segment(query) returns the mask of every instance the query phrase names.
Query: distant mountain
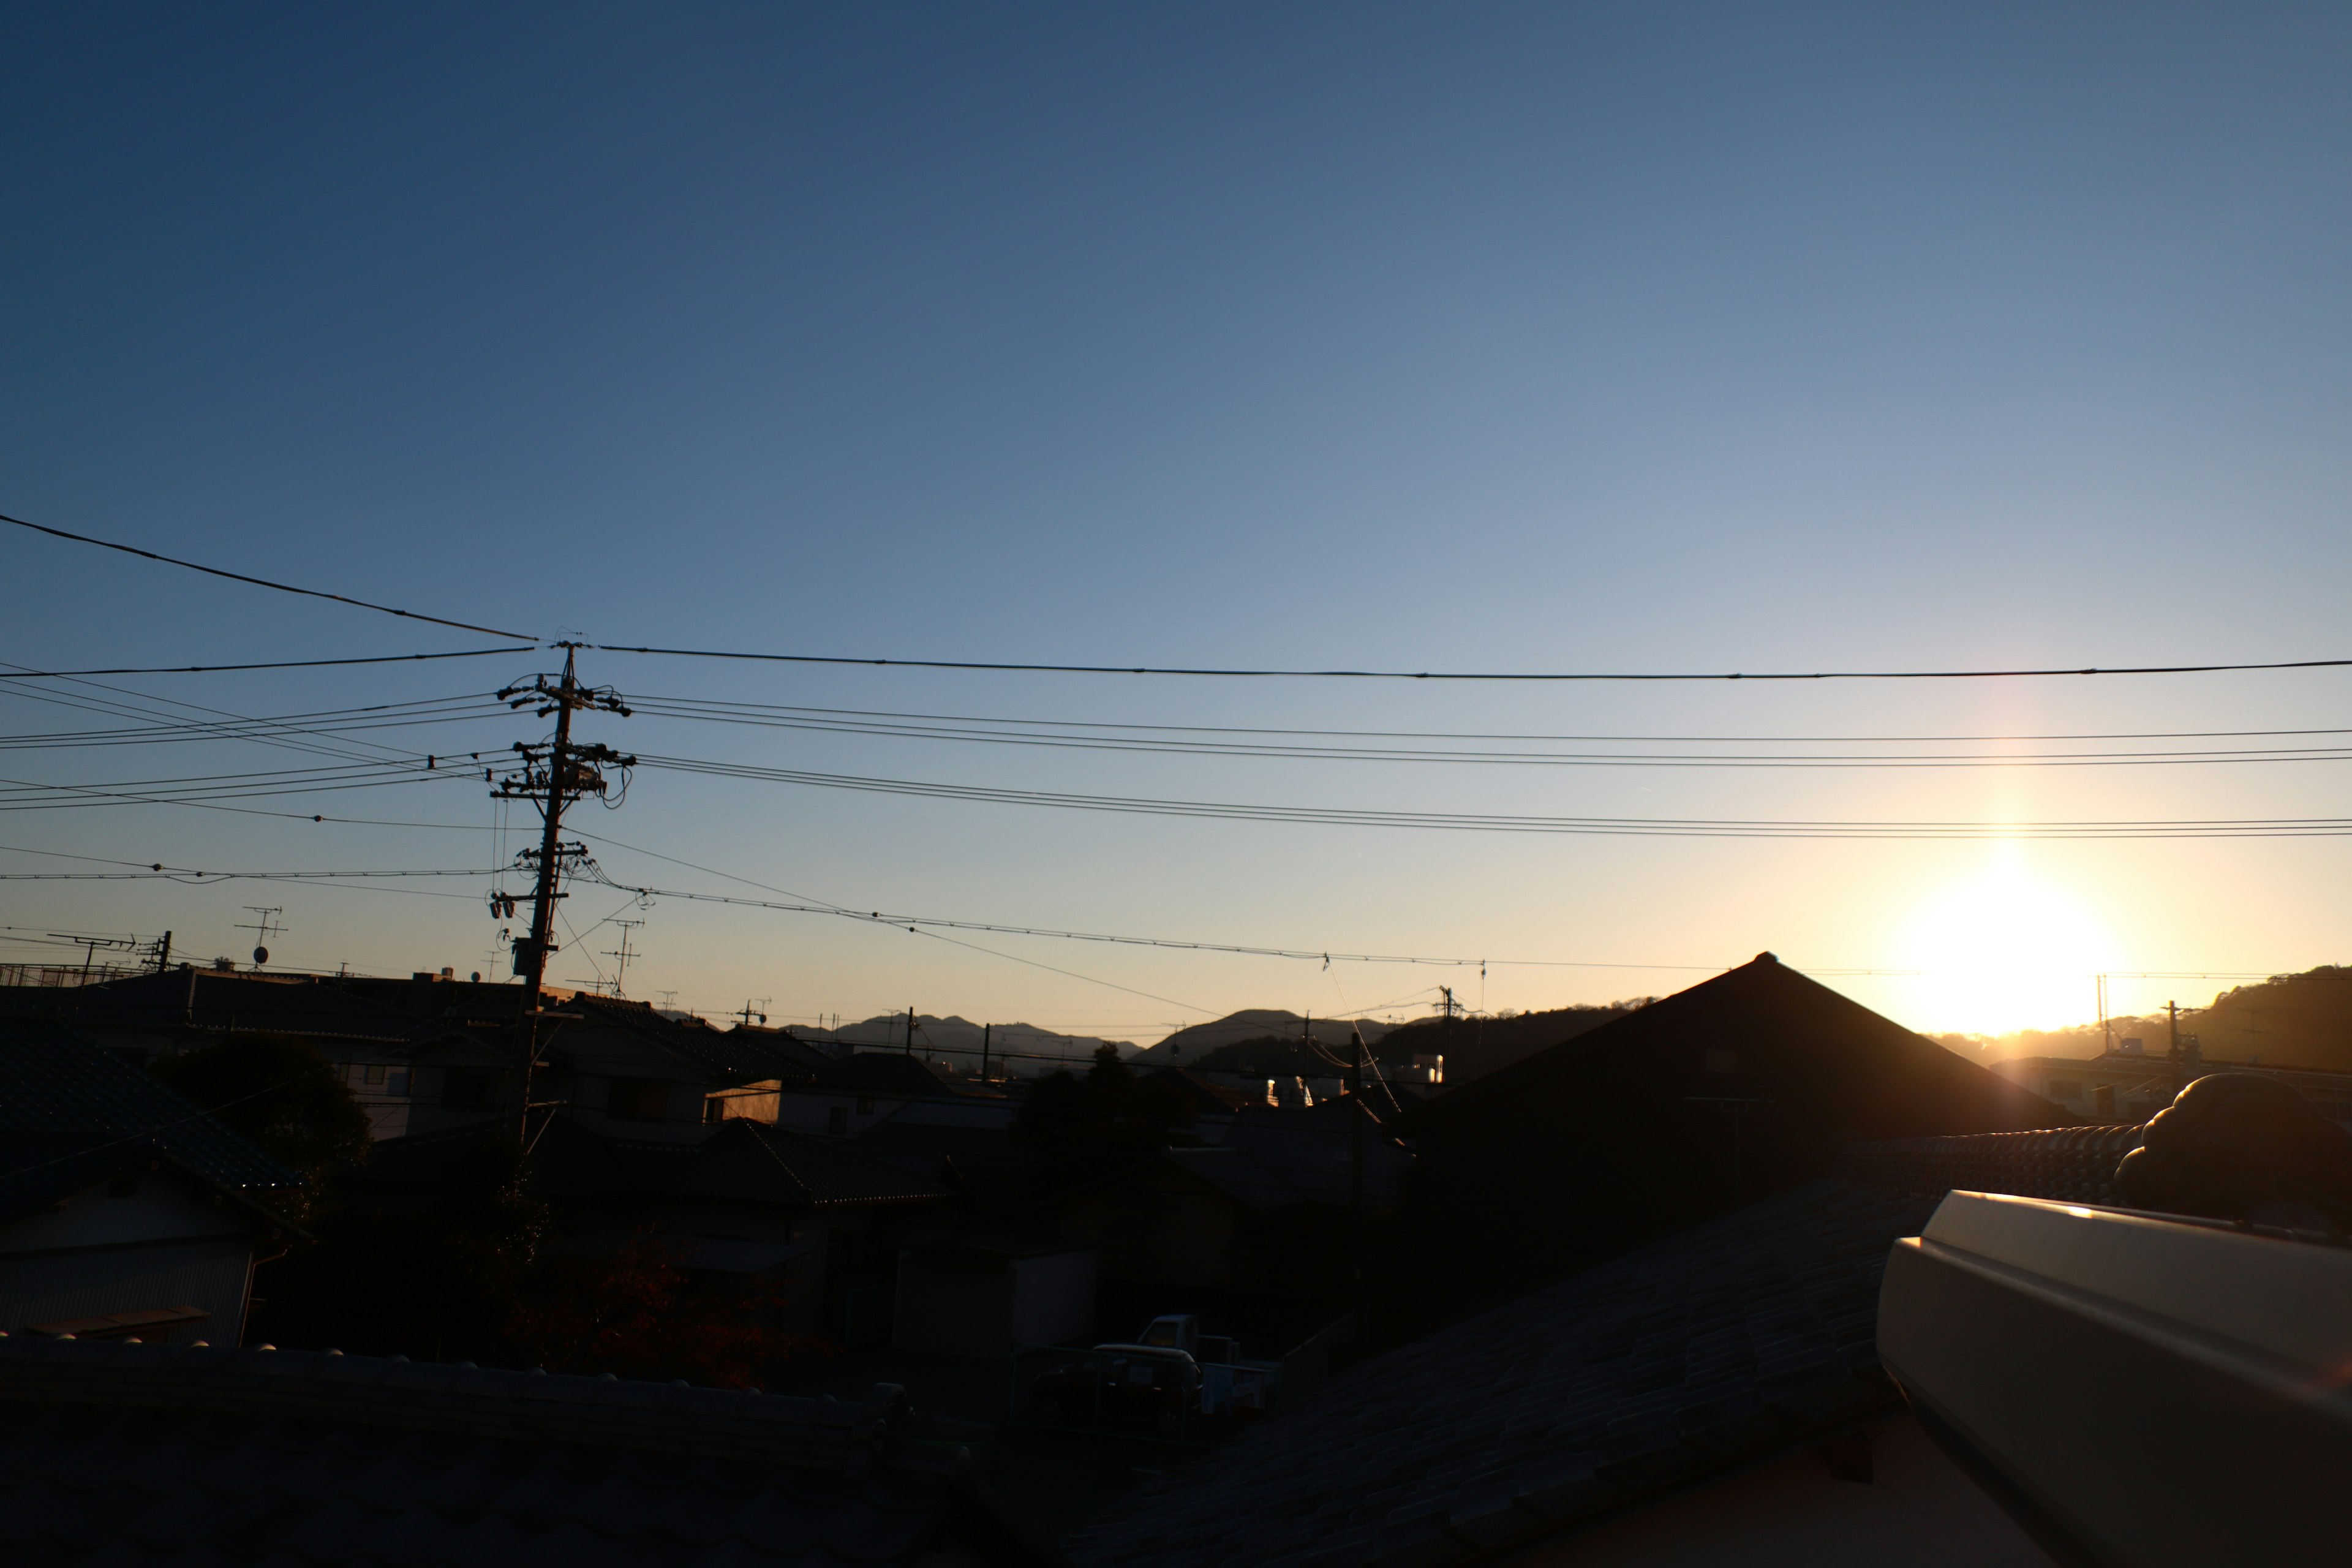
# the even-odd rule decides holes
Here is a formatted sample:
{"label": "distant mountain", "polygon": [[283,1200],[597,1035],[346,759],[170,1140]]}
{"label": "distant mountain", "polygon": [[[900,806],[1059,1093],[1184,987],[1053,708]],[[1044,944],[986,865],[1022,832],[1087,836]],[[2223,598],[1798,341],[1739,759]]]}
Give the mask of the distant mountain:
{"label": "distant mountain", "polygon": [[[2325,965],[2305,973],[2277,975],[2219,994],[2206,1007],[2182,1006],[2178,1026],[2184,1038],[2195,1037],[2207,1063],[2245,1062],[2352,1071],[2352,966]],[[2161,1058],[2168,1051],[2168,1019],[2161,1011],[2146,1016],[2111,1018],[2105,1030],[2095,1023],[2046,1031],[2022,1031],[1998,1037],[1951,1035],[1935,1037],[1952,1049],[1983,1061],[2033,1056],[2088,1058],[2100,1054],[2108,1039],[2139,1038],[2146,1054]]]}
{"label": "distant mountain", "polygon": [[[1272,1036],[1299,1039],[1304,1020],[1300,1015],[1282,1010],[1250,1009],[1238,1012],[1213,1022],[1185,1027],[1136,1054],[1132,1060],[1153,1065],[1190,1066],[1218,1047]],[[1345,1047],[1352,1030],[1360,1030],[1369,1045],[1390,1032],[1393,1026],[1375,1019],[1328,1019],[1318,1017],[1313,1020],[1313,1037],[1329,1046]]]}
{"label": "distant mountain", "polygon": [[[1083,1067],[1099,1046],[1110,1045],[1126,1057],[1134,1049],[1129,1043],[1058,1033],[1023,1023],[998,1023],[986,1026],[992,1057],[1020,1077],[1052,1072],[1061,1065]],[[913,1053],[975,1070],[981,1062],[983,1026],[953,1015],[944,1017],[917,1014]],[[835,1044],[862,1050],[903,1050],[907,1044],[907,1016],[902,1013],[874,1017],[832,1029],[793,1026],[794,1037],[817,1044]]]}

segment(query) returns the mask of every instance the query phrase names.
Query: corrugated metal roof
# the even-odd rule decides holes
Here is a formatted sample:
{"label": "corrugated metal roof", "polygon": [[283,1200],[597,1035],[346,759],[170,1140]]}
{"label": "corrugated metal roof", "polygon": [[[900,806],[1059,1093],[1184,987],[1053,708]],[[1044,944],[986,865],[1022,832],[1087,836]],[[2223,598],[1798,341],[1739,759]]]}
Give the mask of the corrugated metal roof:
{"label": "corrugated metal roof", "polygon": [[606,1564],[896,1563],[1025,1560],[1002,1527],[971,1500],[962,1450],[921,1450],[907,1442],[904,1395],[855,1403],[310,1353],[26,1341],[0,1342],[0,1553],[13,1562],[371,1563],[398,1568],[466,1564],[602,1568]]}
{"label": "corrugated metal roof", "polygon": [[1920,1230],[1934,1202],[1827,1179],[1651,1246],[1373,1359],[1232,1447],[1131,1494],[1065,1545],[1082,1568],[1232,1568],[1276,1563],[1327,1568],[1399,1563],[1421,1568],[1481,1558],[1812,1437],[1899,1400],[1878,1365],[1874,1339],[1878,1286],[1892,1241]]}

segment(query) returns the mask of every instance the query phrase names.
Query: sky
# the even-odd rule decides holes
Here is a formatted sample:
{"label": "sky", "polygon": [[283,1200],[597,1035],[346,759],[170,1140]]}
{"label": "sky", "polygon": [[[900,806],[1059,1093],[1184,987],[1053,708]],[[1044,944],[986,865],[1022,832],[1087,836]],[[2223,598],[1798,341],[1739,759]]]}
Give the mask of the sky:
{"label": "sky", "polygon": [[[235,571],[548,640],[890,659],[1461,671],[1896,670],[2273,661],[2343,658],[2352,469],[2352,13],[2315,6],[14,6],[0,20],[0,512]],[[1489,1011],[1667,993],[1766,949],[1916,1028],[1986,1031],[2089,1020],[2102,971],[2117,1012],[2352,955],[2344,837],[2052,839],[2001,824],[2338,818],[2347,763],[2332,754],[2052,767],[2023,754],[2332,747],[2339,735],[2067,742],[1975,739],[2344,729],[2352,670],[1793,685],[1223,679],[729,662],[588,650],[583,677],[667,710],[583,720],[582,734],[640,754],[966,788],[1466,816],[1969,825],[1962,838],[1711,837],[1443,830],[1096,812],[637,768],[624,804],[579,816],[611,886],[574,884],[551,981],[595,982],[629,919],[628,994],[795,1022],[906,1008],[1142,1039],[1241,1006],[1420,1016],[1443,985]],[[555,665],[547,648],[436,663],[0,683],[6,875],[109,873],[109,860],[219,870],[451,870],[463,876],[329,882],[0,881],[0,961],[51,959],[50,932],[173,933],[182,954],[246,956],[247,904],[283,909],[273,961],[305,969],[503,971],[487,872],[520,842],[471,772],[344,792],[58,808],[55,790],[325,764],[249,739],[33,748],[35,732],[475,697]],[[450,652],[497,641],[0,529],[0,660],[45,670]],[[1627,738],[1604,742],[1318,741],[1315,744],[1666,755],[1574,765],[1179,754],[720,724],[675,716],[677,700],[1076,724]],[[687,900],[682,892],[1343,955],[1329,963],[864,922]],[[368,733],[403,755],[502,751],[544,723],[490,715]],[[1873,765],[1693,767],[1686,762],[1841,755]]]}

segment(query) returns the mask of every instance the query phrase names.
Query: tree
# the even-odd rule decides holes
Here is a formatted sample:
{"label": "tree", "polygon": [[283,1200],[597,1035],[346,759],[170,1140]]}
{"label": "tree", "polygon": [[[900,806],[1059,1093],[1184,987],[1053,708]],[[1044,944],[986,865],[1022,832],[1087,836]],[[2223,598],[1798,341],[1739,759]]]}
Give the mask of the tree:
{"label": "tree", "polygon": [[280,1203],[289,1219],[305,1223],[315,1210],[329,1177],[338,1166],[363,1162],[371,1146],[368,1117],[329,1061],[310,1044],[288,1036],[240,1033],[199,1048],[159,1058],[152,1069],[157,1078],[302,1177],[304,1193]]}
{"label": "tree", "polygon": [[1055,1187],[1129,1167],[1168,1145],[1171,1131],[1195,1120],[1190,1100],[1171,1085],[1138,1079],[1132,1068],[1108,1045],[1098,1047],[1083,1079],[1063,1069],[1036,1082],[1008,1131],[1011,1140],[1045,1156],[1046,1184]]}

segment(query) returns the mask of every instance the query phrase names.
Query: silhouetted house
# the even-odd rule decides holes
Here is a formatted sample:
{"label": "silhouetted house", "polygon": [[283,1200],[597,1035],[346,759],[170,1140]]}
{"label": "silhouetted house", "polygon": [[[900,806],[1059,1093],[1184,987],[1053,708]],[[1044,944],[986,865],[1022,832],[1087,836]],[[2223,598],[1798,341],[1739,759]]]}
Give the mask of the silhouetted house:
{"label": "silhouetted house", "polygon": [[62,1025],[0,1020],[0,1332],[236,1342],[241,1334],[255,1265],[277,1254],[292,1230],[273,1210],[299,1188],[299,1178],[158,1080]]}
{"label": "silhouetted house", "polygon": [[[719,1029],[698,1018],[667,1017],[646,1004],[582,994],[564,1000],[544,1012],[538,1029],[542,1061],[531,1077],[530,1098],[585,1124],[632,1138],[694,1142],[729,1118],[773,1120],[775,1097],[783,1085],[805,1081],[813,1071],[810,1050],[786,1036]],[[412,1131],[427,1132],[513,1115],[520,1087],[518,1033],[511,1021],[495,1029],[480,1020],[450,1018],[451,1026],[416,1051]]]}
{"label": "silhouetted house", "polygon": [[406,1010],[328,979],[258,974],[185,967],[75,988],[11,988],[0,992],[0,1016],[68,1023],[126,1062],[143,1068],[160,1057],[211,1045],[233,1034],[263,1033],[306,1040],[330,1060],[369,1115],[376,1136],[397,1136],[408,1131],[415,1062],[419,1048],[444,1034],[457,1034],[459,1055],[488,1042],[467,1040],[464,1024]]}
{"label": "silhouetted house", "polygon": [[1420,1155],[1406,1203],[1417,1245],[1415,1277],[1427,1291],[1419,1310],[1438,1321],[1524,1290],[1726,1209],[1827,1172],[1842,1146],[1860,1141],[2070,1125],[2069,1113],[1764,955],[1746,964],[1436,1098],[1396,1124]]}
{"label": "silhouetted house", "polygon": [[562,1563],[566,1568],[922,1565],[926,1568],[1022,1568],[1041,1563],[978,1497],[966,1450],[912,1441],[905,1395],[884,1385],[863,1403],[299,1352],[46,1342],[0,1340],[0,1556],[13,1563],[366,1563],[386,1568],[464,1568]]}
{"label": "silhouetted house", "polygon": [[789,1088],[780,1098],[776,1120],[779,1125],[811,1135],[838,1138],[857,1136],[918,1105],[965,1104],[964,1124],[1009,1126],[1014,1107],[999,1091],[952,1085],[919,1058],[897,1052],[857,1052],[826,1061],[806,1080]]}
{"label": "silhouetted house", "polygon": [[[949,1195],[942,1184],[837,1145],[745,1119],[730,1119],[697,1141],[623,1138],[579,1121],[558,1117],[549,1121],[531,1150],[530,1191],[555,1211],[558,1247],[587,1255],[610,1251],[647,1234],[673,1248],[687,1269],[763,1279],[783,1287],[790,1302],[789,1329],[856,1338],[883,1332],[897,1259],[897,1227]],[[371,1209],[395,1211],[432,1207],[483,1133],[473,1128],[379,1142],[367,1163],[348,1177],[356,1202]]]}
{"label": "silhouetted house", "polygon": [[1063,1543],[1078,1568],[1448,1568],[1505,1562],[1541,1568],[1636,1563],[2047,1568],[2049,1559],[1927,1436],[1880,1365],[1875,1339],[1879,1289],[1893,1243],[1921,1229],[1936,1201],[1825,1178],[1700,1226],[1362,1363],[1231,1446],[1134,1490]]}

